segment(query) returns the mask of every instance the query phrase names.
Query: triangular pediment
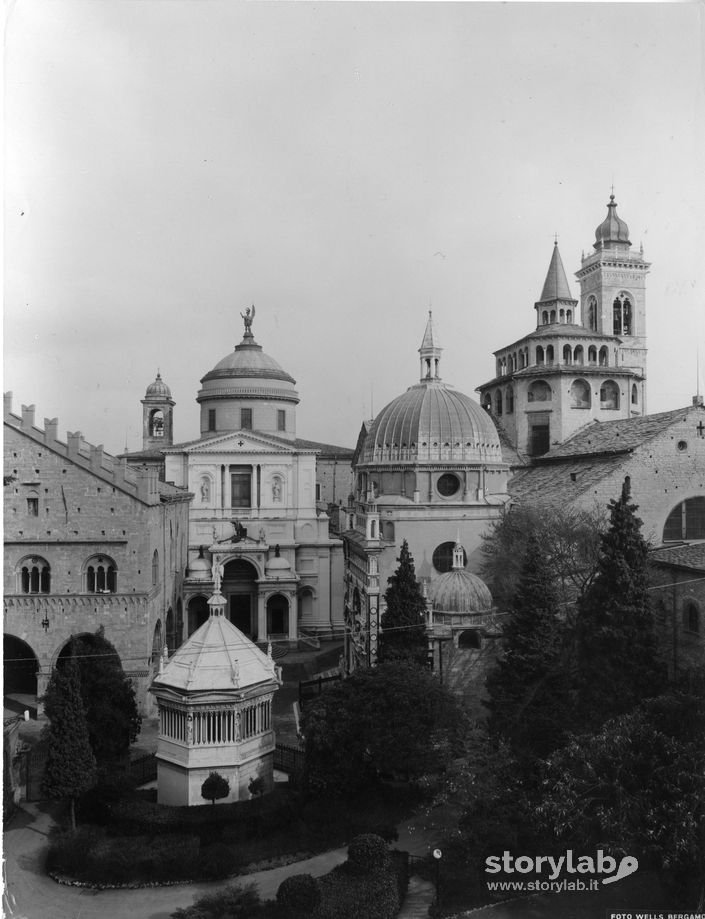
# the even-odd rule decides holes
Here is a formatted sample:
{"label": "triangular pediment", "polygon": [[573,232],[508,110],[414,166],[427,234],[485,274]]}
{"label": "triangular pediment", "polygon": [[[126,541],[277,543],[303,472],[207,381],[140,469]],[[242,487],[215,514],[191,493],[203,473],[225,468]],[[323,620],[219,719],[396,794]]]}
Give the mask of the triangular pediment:
{"label": "triangular pediment", "polygon": [[231,432],[205,440],[199,440],[182,446],[183,452],[192,455],[225,453],[242,454],[254,453],[263,454],[292,454],[296,452],[295,447],[277,438],[270,438],[264,435],[250,431],[241,431],[237,432]]}

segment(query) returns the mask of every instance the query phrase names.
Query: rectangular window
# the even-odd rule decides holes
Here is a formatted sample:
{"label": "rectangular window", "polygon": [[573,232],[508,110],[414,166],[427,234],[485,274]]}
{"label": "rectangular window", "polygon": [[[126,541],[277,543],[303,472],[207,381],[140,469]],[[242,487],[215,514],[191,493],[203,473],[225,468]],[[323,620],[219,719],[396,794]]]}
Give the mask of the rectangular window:
{"label": "rectangular window", "polygon": [[29,497],[31,498],[27,498],[27,512],[29,516],[38,517],[38,498],[34,497]]}
{"label": "rectangular window", "polygon": [[533,425],[530,430],[529,454],[533,456],[539,456],[548,452],[550,447],[550,432],[549,425]]}
{"label": "rectangular window", "polygon": [[277,431],[286,431],[286,411],[281,409],[277,411]]}
{"label": "rectangular window", "polygon": [[316,483],[315,489],[316,497],[316,501],[320,501],[321,499],[321,487],[320,483]]}
{"label": "rectangular window", "polygon": [[240,467],[231,467],[231,507],[236,508],[251,508],[251,467],[247,466]]}
{"label": "rectangular window", "polygon": [[241,422],[240,426],[242,430],[253,430],[253,410],[250,408],[241,408]]}
{"label": "rectangular window", "polygon": [[208,432],[216,431],[216,409],[208,409]]}

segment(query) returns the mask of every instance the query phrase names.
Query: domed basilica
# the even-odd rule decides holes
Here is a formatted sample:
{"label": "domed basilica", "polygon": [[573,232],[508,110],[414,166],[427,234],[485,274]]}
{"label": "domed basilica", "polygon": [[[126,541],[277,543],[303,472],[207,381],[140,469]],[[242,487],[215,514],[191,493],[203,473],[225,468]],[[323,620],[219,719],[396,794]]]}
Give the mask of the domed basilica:
{"label": "domed basilica", "polygon": [[406,540],[415,562],[417,577],[428,584],[452,569],[456,540],[465,548],[464,561],[473,569],[479,566],[482,534],[498,519],[507,501],[508,466],[503,460],[499,436],[490,416],[472,399],[443,382],[440,375],[441,353],[430,312],[420,349],[420,381],[384,407],[371,423],[363,425],[353,460],[354,492],[347,514],[346,528],[340,532],[346,544],[346,660],[349,667],[375,663],[387,579],[396,571],[399,546]]}

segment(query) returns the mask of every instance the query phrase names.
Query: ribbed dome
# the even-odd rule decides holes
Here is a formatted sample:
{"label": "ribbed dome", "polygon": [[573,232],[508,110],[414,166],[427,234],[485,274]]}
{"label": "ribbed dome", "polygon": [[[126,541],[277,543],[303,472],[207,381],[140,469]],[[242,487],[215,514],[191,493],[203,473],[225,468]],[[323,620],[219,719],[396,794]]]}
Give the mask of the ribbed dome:
{"label": "ribbed dome", "polygon": [[490,591],[482,579],[464,569],[454,568],[439,577],[431,583],[431,601],[433,610],[438,612],[459,613],[475,613],[486,612],[492,608],[492,597]]}
{"label": "ribbed dome", "polygon": [[163,381],[159,372],[158,371],[155,381],[148,385],[145,395],[145,398],[171,398],[171,393],[170,389]]}
{"label": "ribbed dome", "polygon": [[359,461],[365,463],[411,461],[429,462],[459,460],[474,462],[502,462],[500,442],[496,429],[487,413],[473,400],[438,380],[428,380],[414,386],[388,404],[376,417],[364,442]]}
{"label": "ribbed dome", "polygon": [[597,228],[595,232],[596,241],[593,248],[598,249],[615,244],[630,245],[628,225],[617,216],[616,209],[617,206],[614,200],[614,195],[611,195],[608,206],[608,213],[605,219]]}

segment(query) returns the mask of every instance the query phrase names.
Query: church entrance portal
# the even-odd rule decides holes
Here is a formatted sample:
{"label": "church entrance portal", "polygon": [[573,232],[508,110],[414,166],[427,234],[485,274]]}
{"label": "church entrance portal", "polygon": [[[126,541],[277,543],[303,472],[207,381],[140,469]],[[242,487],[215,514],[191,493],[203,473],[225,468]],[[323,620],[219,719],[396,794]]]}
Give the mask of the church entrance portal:
{"label": "church entrance portal", "polygon": [[267,602],[267,625],[268,635],[273,637],[288,636],[289,605],[285,596],[278,595],[269,598]]}
{"label": "church entrance portal", "polygon": [[257,640],[257,571],[251,563],[243,559],[234,559],[227,563],[224,568],[221,590],[228,602],[228,615],[232,623],[241,631],[253,640]]}

